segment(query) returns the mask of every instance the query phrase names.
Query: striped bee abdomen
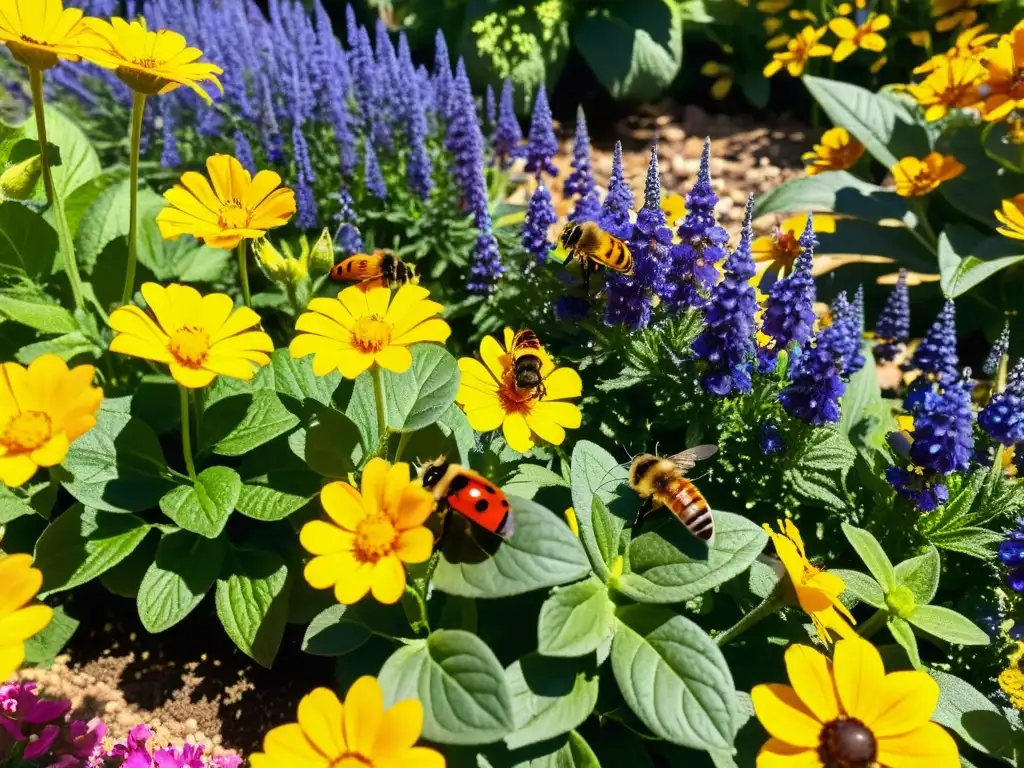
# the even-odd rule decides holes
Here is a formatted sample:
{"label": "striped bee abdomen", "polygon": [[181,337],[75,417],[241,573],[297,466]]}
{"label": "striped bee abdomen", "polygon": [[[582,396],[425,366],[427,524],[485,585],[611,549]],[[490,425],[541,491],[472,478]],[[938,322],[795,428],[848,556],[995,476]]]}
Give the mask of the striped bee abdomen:
{"label": "striped bee abdomen", "polygon": [[692,483],[684,478],[677,478],[671,493],[669,507],[672,512],[692,534],[704,541],[708,541],[712,537],[714,528],[711,509],[701,493]]}

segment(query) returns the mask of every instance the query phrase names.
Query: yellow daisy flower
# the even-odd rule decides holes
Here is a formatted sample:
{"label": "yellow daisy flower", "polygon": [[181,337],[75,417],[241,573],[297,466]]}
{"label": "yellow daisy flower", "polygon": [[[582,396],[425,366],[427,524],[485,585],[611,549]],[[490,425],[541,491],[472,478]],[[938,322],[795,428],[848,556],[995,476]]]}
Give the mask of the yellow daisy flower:
{"label": "yellow daisy flower", "polygon": [[[764,268],[759,270],[759,274],[769,273],[783,279],[792,272],[794,263],[800,252],[799,238],[807,224],[808,214],[801,214],[784,220],[776,224],[774,232],[770,235],[758,237],[752,243],[751,250],[754,260],[765,264]],[[813,216],[812,228],[815,233],[834,233],[836,229],[836,221],[833,216],[818,213]],[[761,277],[756,278],[760,284]]]}
{"label": "yellow daisy flower", "polygon": [[[980,24],[968,28],[959,33],[953,47],[944,53],[934,56],[913,70],[913,74],[925,74],[934,70],[948,60],[959,58],[972,58],[984,51],[991,42],[998,39],[999,35],[985,32],[988,24]],[[920,47],[931,48],[931,40],[930,33],[926,30],[909,34],[912,42]]]}
{"label": "yellow daisy flower", "polygon": [[0,556],[0,683],[6,680],[23,664],[25,653],[24,642],[45,628],[51,621],[54,612],[50,607],[40,604],[29,605],[42,586],[43,578],[41,571],[32,567],[32,556],[25,554]]}
{"label": "yellow daisy flower", "polygon": [[931,34],[930,30],[924,29],[926,30],[916,30],[909,32],[907,36],[912,45],[926,49],[930,49],[932,42]]}
{"label": "yellow daisy flower", "polygon": [[83,11],[77,8],[64,8],[62,0],[0,0],[0,41],[7,46],[16,60],[33,69],[41,71],[56,66],[60,59],[76,62],[81,59],[84,48],[96,45],[96,41],[83,19]]}
{"label": "yellow daisy flower", "polygon": [[824,132],[821,136],[820,143],[815,145],[813,151],[802,154],[802,160],[809,164],[804,168],[809,177],[827,171],[846,170],[854,166],[865,151],[865,146],[851,136],[844,127],[834,127]]}
{"label": "yellow daisy flower", "polygon": [[1024,240],[1024,193],[1009,199],[1003,200],[1001,209],[994,212],[995,217],[1003,225],[995,230],[1005,236],[1013,239]]}
{"label": "yellow daisy flower", "polygon": [[897,194],[904,197],[913,197],[926,195],[937,189],[940,184],[961,175],[966,167],[950,156],[933,152],[921,159],[909,156],[900,159],[892,169]]}
{"label": "yellow daisy flower", "polygon": [[300,531],[300,543],[315,557],[307,563],[304,573],[306,581],[315,589],[333,588],[337,602],[346,605],[356,603],[369,592],[381,603],[394,604],[401,598],[406,586],[405,563],[422,563],[429,559],[433,550],[434,534],[423,525],[434,509],[434,496],[419,484],[411,482],[410,466],[404,463],[392,465],[382,458],[372,458],[363,469],[360,491],[345,482],[333,482],[323,488],[320,501],[332,522],[317,520],[306,523]]}
{"label": "yellow daisy flower", "polygon": [[981,107],[982,116],[986,121],[995,122],[1002,120],[1015,110],[1024,110],[1024,26],[1020,26],[1010,33],[1001,37],[995,47],[983,53],[982,62],[988,74],[985,80],[985,97]]}
{"label": "yellow daisy flower", "polygon": [[277,173],[267,170],[259,171],[254,178],[235,157],[218,153],[207,159],[208,179],[198,172],[186,172],[181,177],[180,182],[163,195],[170,204],[157,215],[157,222],[162,236],[168,240],[175,240],[183,234],[190,234],[215,248],[233,249],[243,240],[265,237],[267,230],[287,224],[296,211],[295,195],[291,189],[281,186],[282,180]]}
{"label": "yellow daisy flower", "polygon": [[756,685],[750,693],[756,715],[771,737],[758,753],[757,768],[776,768],[804,766],[883,766],[889,768],[953,767],[960,764],[956,743],[943,727],[930,721],[939,701],[939,685],[924,671],[898,671],[886,675],[880,653],[867,641],[855,636],[837,643],[833,660],[807,645],[791,645],[784,654],[790,685],[778,684]]}
{"label": "yellow daisy flower", "polygon": [[955,58],[942,61],[922,82],[906,86],[906,90],[925,111],[924,116],[927,121],[934,121],[946,116],[952,109],[973,107],[981,101],[980,88],[986,74],[986,70],[979,61],[973,58]]}
{"label": "yellow daisy flower", "polygon": [[763,527],[770,537],[790,579],[800,606],[811,619],[820,638],[827,645],[830,641],[829,629],[844,638],[856,636],[851,626],[855,622],[853,617],[838,598],[846,586],[840,577],[812,565],[807,558],[801,535],[793,522],[787,519],[776,521],[780,532],[775,532],[766,523]]}
{"label": "yellow daisy flower", "polygon": [[433,748],[415,746],[423,728],[423,706],[417,699],[404,699],[385,710],[382,690],[376,678],[364,675],[352,684],[343,703],[328,688],[317,688],[303,698],[298,707],[298,721],[274,728],[265,735],[263,753],[252,754],[249,759],[252,768],[397,768],[445,768],[445,758]]}
{"label": "yellow daisy flower", "polygon": [[931,16],[937,19],[934,26],[937,32],[947,32],[957,28],[967,28],[977,20],[978,13],[973,9],[981,5],[999,2],[999,0],[931,0]]}
{"label": "yellow daisy flower", "polygon": [[88,28],[99,38],[97,47],[83,53],[83,57],[97,65],[114,71],[121,81],[137,93],[145,95],[165,94],[183,86],[188,87],[209,104],[213,100],[199,83],[211,82],[223,93],[223,88],[217,77],[224,71],[213,63],[199,61],[204,52],[187,45],[186,39],[178,32],[164,29],[154,31],[148,30],[144,20],[129,21],[116,17],[109,21],[93,18],[87,19]]}
{"label": "yellow daisy flower", "polygon": [[473,429],[480,433],[502,428],[507,445],[519,453],[527,453],[539,439],[558,446],[566,439],[565,429],[578,429],[582,420],[579,406],[565,400],[581,397],[583,384],[578,373],[571,368],[557,367],[543,347],[538,351],[542,361],[540,372],[543,382],[543,391],[539,396],[536,390],[525,391],[516,388],[513,358],[511,352],[514,334],[511,328],[504,328],[504,347],[491,336],[484,336],[480,346],[480,361],[473,358],[459,358],[461,377],[456,400],[463,408]]}
{"label": "yellow daisy flower", "polygon": [[832,57],[833,61],[840,62],[847,58],[858,49],[866,50],[877,53],[883,51],[886,46],[886,39],[879,33],[890,27],[890,17],[884,14],[875,15],[871,14],[863,24],[857,25],[851,19],[844,17],[833,18],[828,25],[829,29],[839,38],[839,42],[835,47]]}
{"label": "yellow daisy flower", "polygon": [[92,365],[81,365],[69,370],[64,360],[53,354],[45,354],[36,359],[26,368],[16,363],[3,363],[0,384],[0,456],[0,481],[9,486],[19,486],[30,480],[39,467],[53,467],[63,461],[72,442],[95,426],[95,415],[103,399],[103,389],[92,386],[95,370]]}
{"label": "yellow daisy flower", "polygon": [[273,351],[273,343],[269,335],[257,329],[261,321],[257,313],[246,307],[235,307],[229,295],[218,293],[202,296],[193,287],[174,284],[164,287],[154,283],[144,283],[140,290],[153,316],[133,305],[121,306],[110,315],[109,324],[117,333],[111,343],[110,351],[167,364],[174,379],[184,387],[193,389],[207,386],[218,375],[245,380],[252,379],[258,368],[270,362],[269,353]]}
{"label": "yellow daisy flower", "polygon": [[404,284],[393,296],[387,286],[374,286],[367,289],[358,285],[343,289],[335,299],[315,298],[308,305],[309,310],[298,318],[295,329],[301,333],[291,342],[290,349],[293,358],[301,358],[314,353],[313,370],[316,375],[322,376],[336,369],[346,378],[354,379],[374,364],[397,373],[407,371],[413,362],[409,346],[425,342],[445,343],[451,332],[449,325],[437,315],[444,309],[441,304],[427,299],[430,291],[418,285]]}
{"label": "yellow daisy flower", "polygon": [[821,39],[827,31],[827,27],[818,28],[808,25],[801,30],[796,37],[790,38],[786,44],[787,50],[774,54],[773,59],[764,69],[763,73],[765,77],[771,77],[778,73],[784,66],[792,77],[799,77],[803,75],[805,67],[811,58],[816,57],[829,56],[832,52],[832,47],[821,43]]}

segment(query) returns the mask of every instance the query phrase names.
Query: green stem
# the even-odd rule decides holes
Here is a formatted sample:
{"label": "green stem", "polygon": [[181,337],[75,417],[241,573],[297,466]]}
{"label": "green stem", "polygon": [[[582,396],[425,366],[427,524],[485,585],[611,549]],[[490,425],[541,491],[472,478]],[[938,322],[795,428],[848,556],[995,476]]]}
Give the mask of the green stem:
{"label": "green stem", "polygon": [[375,362],[370,369],[371,376],[373,381],[376,411],[376,416],[378,431],[378,455],[386,454],[388,438],[386,415],[386,405],[383,387],[381,369]]}
{"label": "green stem", "polygon": [[248,279],[247,260],[247,240],[243,239],[239,244],[237,254],[238,254],[239,272],[243,298],[245,306],[251,308],[252,304]]}
{"label": "green stem", "polygon": [[885,623],[888,617],[888,613],[885,609],[880,609],[865,622],[859,626],[858,633],[863,639],[868,639],[874,635]]}
{"label": "green stem", "polygon": [[47,145],[43,91],[43,71],[35,68],[29,68],[30,80],[40,153],[40,160],[47,200],[51,205],[55,202],[56,196],[53,182]]}
{"label": "green stem", "polygon": [[295,317],[298,318],[302,311],[299,305],[295,283],[288,282],[285,286],[286,294]]}
{"label": "green stem", "polygon": [[394,463],[398,463],[400,460],[407,446],[409,440],[412,434],[411,432],[401,432],[398,445],[394,457]]}
{"label": "green stem", "polygon": [[[911,233],[918,237],[930,250],[934,251],[936,247],[937,237],[927,218],[927,213],[924,202],[920,200],[916,200],[912,204],[911,208],[917,217],[917,227],[911,228]],[[921,234],[915,231],[919,226],[922,231],[924,240],[922,239]]]}
{"label": "green stem", "polygon": [[133,102],[130,141],[130,173],[129,178],[130,214],[128,245],[128,258],[121,304],[126,305],[131,301],[134,291],[137,258],[138,190],[142,127],[146,98],[145,94],[135,93]]}
{"label": "green stem", "polygon": [[193,459],[190,429],[190,419],[189,396],[188,390],[179,384],[181,412],[181,419],[183,454],[185,463],[189,478],[194,482],[197,477]]}
{"label": "green stem", "polygon": [[[415,600],[418,606],[420,614],[420,621],[415,623],[412,627],[416,632],[421,628],[428,634],[430,633],[430,627],[426,602],[422,594],[410,584],[406,583],[406,590]],[[414,625],[419,623],[419,626]]]}
{"label": "green stem", "polygon": [[777,612],[784,604],[779,598],[777,590],[773,590],[763,601],[738,621],[735,625],[715,636],[716,643],[720,647],[733,640],[747,630],[769,616]]}

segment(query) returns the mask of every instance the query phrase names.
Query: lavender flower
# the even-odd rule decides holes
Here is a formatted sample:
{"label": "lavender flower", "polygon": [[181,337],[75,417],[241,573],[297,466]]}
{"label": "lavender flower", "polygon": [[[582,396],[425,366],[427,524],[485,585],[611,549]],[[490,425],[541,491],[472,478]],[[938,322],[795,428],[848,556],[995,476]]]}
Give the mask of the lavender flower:
{"label": "lavender flower", "polygon": [[522,244],[525,250],[535,256],[540,263],[546,261],[549,251],[555,246],[548,238],[549,228],[555,224],[557,217],[553,208],[550,194],[542,181],[540,181],[530,199],[527,210],[522,235]]}
{"label": "lavender flower", "polygon": [[1006,388],[992,396],[988,403],[978,416],[978,423],[995,441],[1005,446],[1009,446],[1024,442],[1024,358],[1016,364],[1008,376]]}
{"label": "lavender flower", "polygon": [[820,426],[827,423],[837,423],[840,419],[840,399],[846,389],[841,377],[844,335],[842,327],[834,324],[820,332],[810,345],[803,347],[800,354],[792,360],[788,373],[790,382],[779,395],[779,400],[786,411],[791,415],[814,426]]}
{"label": "lavender flower", "polygon": [[1014,591],[1019,593],[1024,592],[1024,520],[1018,519],[1015,528],[1008,532],[1006,538],[1000,545],[998,554],[1001,561],[1006,568],[1010,569],[1007,575],[1007,582]]}
{"label": "lavender flower", "polygon": [[971,405],[971,383],[964,378],[949,382],[940,392],[928,392],[916,415],[910,455],[916,465],[943,474],[969,469],[974,447],[973,420]]}
{"label": "lavender flower", "polygon": [[844,357],[844,375],[848,377],[862,369],[866,363],[862,350],[862,342],[865,330],[865,312],[864,289],[861,283],[855,292],[851,307],[850,327],[848,331],[854,340],[851,353]]}
{"label": "lavender flower", "polygon": [[633,226],[630,220],[630,214],[634,205],[634,196],[624,179],[622,163],[622,148],[620,142],[616,142],[613,153],[613,159],[612,170],[607,194],[603,203],[598,221],[599,226],[608,233],[623,240],[631,238],[633,231]]}
{"label": "lavender flower", "polygon": [[353,200],[347,188],[342,187],[338,195],[340,207],[339,211],[335,218],[339,225],[338,230],[335,235],[334,240],[344,255],[349,256],[363,251],[364,247],[363,241],[355,224],[355,214],[353,208]]}
{"label": "lavender flower", "polygon": [[471,293],[482,294],[493,292],[497,283],[504,271],[496,238],[489,229],[490,222],[488,217],[488,229],[480,233],[471,251],[471,260],[470,279],[467,283],[467,288]]}
{"label": "lavender flower", "polygon": [[959,375],[959,362],[956,349],[955,305],[952,300],[947,300],[943,308],[912,357],[909,367],[921,370],[930,379],[941,381],[956,379]]}
{"label": "lavender flower", "polygon": [[[845,291],[839,294],[830,308],[833,326],[837,328],[837,348],[840,353],[842,362],[841,371],[843,377],[848,380],[851,375],[862,368],[865,362],[864,357],[860,353],[860,342],[862,335],[858,324],[859,310],[857,306],[849,302]],[[862,293],[857,291],[861,298],[861,309],[863,297]]]}
{"label": "lavender flower", "polygon": [[434,100],[436,111],[443,125],[449,121],[451,115],[453,79],[448,48],[443,32],[439,29],[435,36],[435,54],[433,80],[434,94]]}
{"label": "lavender flower", "polygon": [[162,123],[161,129],[163,145],[161,157],[161,165],[165,168],[173,169],[181,166],[182,158],[179,150],[175,132],[176,124],[172,101],[169,99],[158,101],[158,109]]}
{"label": "lavender flower", "polygon": [[491,140],[492,151],[494,160],[499,166],[505,168],[519,155],[520,146],[523,136],[514,108],[514,87],[510,79],[506,79],[503,84],[500,100],[500,106],[497,124]]}
{"label": "lavender flower", "polygon": [[577,121],[572,163],[572,171],[566,178],[563,188],[564,197],[576,198],[574,210],[569,217],[572,222],[596,221],[600,214],[600,203],[591,168],[591,146],[584,113],[581,106],[577,111]]}
{"label": "lavender flower", "polygon": [[991,347],[989,355],[984,363],[983,370],[986,375],[994,377],[996,375],[1002,360],[1009,350],[1010,336],[1009,324],[1006,324]]}
{"label": "lavender flower", "polygon": [[297,223],[300,228],[309,229],[316,228],[318,221],[318,208],[313,188],[316,179],[314,174],[306,140],[299,124],[294,124],[292,132],[292,140],[295,162],[297,171],[295,188],[297,213]]}
{"label": "lavender flower", "polygon": [[531,121],[531,125],[524,153],[526,162],[525,169],[527,173],[535,173],[539,180],[545,172],[554,177],[558,175],[558,170],[551,161],[558,151],[558,144],[554,132],[553,121],[545,89],[542,85],[537,92]]}
{"label": "lavender flower", "polygon": [[910,314],[909,291],[907,285],[907,269],[901,269],[896,285],[890,294],[876,324],[875,336],[878,342],[874,351],[875,358],[880,362],[892,361],[902,352],[909,338],[910,332]]}
{"label": "lavender flower", "polygon": [[948,502],[949,498],[948,486],[940,479],[941,475],[911,465],[906,468],[891,466],[886,469],[886,479],[899,494],[916,506],[920,512],[930,512]]}
{"label": "lavender flower", "polygon": [[364,147],[364,181],[365,187],[369,192],[382,201],[387,200],[387,187],[378,162],[376,152],[371,141],[366,140]]}
{"label": "lavender flower", "polygon": [[234,154],[244,168],[254,175],[257,173],[256,165],[251,146],[247,138],[242,131],[236,129],[234,136]]}
{"label": "lavender flower", "polygon": [[815,284],[811,272],[815,242],[811,215],[800,239],[802,250],[795,263],[793,272],[788,277],[776,281],[770,288],[766,310],[762,319],[762,331],[772,339],[770,348],[760,351],[762,368],[775,360],[779,352],[792,344],[801,345],[809,341],[813,332],[815,317],[813,306],[816,296]]}

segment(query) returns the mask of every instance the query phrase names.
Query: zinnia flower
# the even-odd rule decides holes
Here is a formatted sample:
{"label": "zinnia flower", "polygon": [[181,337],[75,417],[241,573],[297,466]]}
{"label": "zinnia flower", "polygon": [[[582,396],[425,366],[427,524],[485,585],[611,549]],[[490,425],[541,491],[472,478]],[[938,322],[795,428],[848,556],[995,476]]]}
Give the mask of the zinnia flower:
{"label": "zinnia flower", "polygon": [[964,172],[965,167],[951,156],[933,152],[921,159],[910,156],[902,158],[892,169],[897,194],[904,197],[913,197],[926,195],[937,189],[940,184],[957,177]]}
{"label": "zinnia flower", "polygon": [[78,8],[63,8],[63,0],[0,0],[0,41],[8,47],[16,60],[35,70],[45,70],[56,66],[60,59],[80,61],[84,48],[95,45],[96,41],[83,20],[83,11]]}
{"label": "zinnia flower", "polygon": [[504,347],[491,336],[484,336],[480,346],[481,362],[473,358],[460,358],[459,363],[461,378],[456,400],[463,408],[473,429],[479,432],[487,432],[502,427],[506,442],[514,450],[524,454],[532,448],[539,439],[558,446],[566,439],[565,429],[577,429],[581,423],[581,411],[577,405],[565,400],[582,396],[582,382],[578,373],[570,368],[557,367],[543,348],[538,351],[542,361],[540,372],[543,382],[543,393],[538,395],[537,390],[519,390],[515,384],[514,364],[511,351],[514,334],[511,328],[504,328]]}
{"label": "zinnia flower", "polygon": [[995,217],[1003,226],[997,228],[997,232],[1007,237],[1024,241],[1024,193],[1003,201],[1001,209],[994,212]]}
{"label": "zinnia flower", "polygon": [[110,315],[109,324],[117,332],[110,346],[110,351],[168,364],[174,381],[187,388],[201,388],[210,384],[217,375],[246,380],[252,379],[258,367],[268,365],[274,344],[268,334],[256,329],[261,322],[258,313],[246,307],[235,307],[230,297],[221,293],[202,296],[193,287],[174,284],[164,287],[154,283],[143,283],[141,292],[153,316],[133,305],[121,306]]}
{"label": "zinnia flower", "polygon": [[880,653],[867,641],[855,636],[837,643],[832,661],[810,646],[794,645],[786,649],[785,660],[791,687],[783,684],[757,685],[750,691],[756,715],[772,738],[763,745],[757,759],[757,768],[776,768],[784,766],[827,766],[913,768],[929,765],[942,768],[960,765],[956,742],[941,726],[930,721],[939,700],[939,685],[924,671],[900,671],[886,674]]}
{"label": "zinnia flower", "polygon": [[[778,278],[783,278],[792,273],[796,259],[801,253],[800,237],[807,225],[808,213],[788,218],[776,224],[774,232],[770,235],[758,237],[753,242],[751,249],[755,262],[768,263],[760,272],[764,278],[760,281],[764,289]],[[836,231],[836,219],[826,214],[817,214],[812,217],[812,232],[832,234]]]}
{"label": "zinnia flower", "polygon": [[385,710],[382,690],[376,678],[364,675],[352,684],[343,703],[328,688],[317,688],[303,698],[298,707],[298,722],[277,727],[267,733],[264,740],[264,751],[250,756],[251,768],[281,768],[285,766],[301,766],[305,768],[349,768],[356,765],[365,768],[445,768],[444,756],[433,749],[415,746],[423,726],[423,705],[416,699],[402,700]]}
{"label": "zinnia flower", "polygon": [[103,390],[92,386],[95,370],[92,365],[81,365],[69,370],[64,360],[53,354],[45,354],[34,360],[27,369],[14,362],[2,364],[3,379],[0,383],[0,404],[3,425],[0,429],[0,481],[9,486],[19,486],[28,481],[40,467],[52,467],[63,461],[72,442],[95,426],[95,415],[103,399]]}
{"label": "zinnia flower", "polygon": [[801,535],[793,522],[787,519],[777,521],[779,532],[775,532],[766,524],[762,527],[769,535],[793,585],[800,606],[811,619],[820,638],[827,645],[830,641],[829,629],[844,638],[856,636],[850,624],[855,623],[851,614],[839,600],[839,596],[845,588],[845,584],[839,576],[812,565],[807,558]]}
{"label": "zinnia flower", "polygon": [[42,604],[28,605],[43,584],[42,572],[32,567],[32,556],[25,554],[14,554],[0,557],[0,681],[6,680],[18,669],[24,660],[25,653],[24,642],[42,630],[50,623],[53,613],[51,608]]}
{"label": "zinnia flower", "polygon": [[147,30],[144,19],[128,22],[117,16],[109,21],[91,17],[86,22],[90,31],[99,37],[98,46],[81,52],[85,58],[95,64],[114,71],[120,79],[134,91],[146,95],[164,94],[183,86],[188,87],[209,104],[213,100],[199,83],[210,81],[223,93],[223,88],[217,76],[223,73],[222,68],[212,63],[199,61],[203,54],[199,49],[188,46],[184,37],[176,31],[163,29],[155,31]]}
{"label": "zinnia flower", "polygon": [[372,458],[363,469],[360,491],[345,482],[332,482],[321,490],[321,502],[331,521],[314,520],[305,524],[300,533],[300,542],[314,557],[305,565],[305,580],[315,589],[333,588],[337,602],[346,605],[356,603],[369,592],[381,603],[394,604],[401,598],[406,586],[405,563],[423,563],[432,555],[434,534],[423,525],[434,509],[434,498],[430,492],[410,480],[410,466],[404,463],[392,465],[384,459]]}
{"label": "zinnia flower", "polygon": [[976,58],[957,57],[943,61],[920,83],[907,86],[906,90],[925,111],[924,116],[927,121],[935,121],[947,115],[951,109],[972,107],[978,104],[981,98],[979,87],[985,78],[986,70]]}
{"label": "zinnia flower", "polygon": [[194,171],[183,173],[179,183],[164,194],[170,205],[157,215],[157,222],[162,236],[168,240],[175,240],[183,234],[191,234],[214,248],[233,249],[243,240],[263,237],[269,229],[285,225],[296,212],[295,194],[291,189],[281,186],[282,178],[274,171],[262,170],[253,178],[237,159],[228,155],[219,154],[209,157],[206,163],[209,179]]}
{"label": "zinnia flower", "polygon": [[346,378],[354,379],[375,364],[397,373],[407,371],[413,362],[409,346],[424,342],[444,343],[452,331],[444,320],[437,316],[444,308],[439,303],[428,300],[429,291],[417,285],[405,284],[392,297],[390,288],[380,285],[366,289],[358,285],[343,289],[335,299],[315,298],[308,305],[309,310],[298,318],[295,329],[301,333],[291,342],[290,349],[293,358],[300,358],[314,353],[313,370],[316,375],[322,376],[336,369]]}
{"label": "zinnia flower", "polygon": [[866,50],[877,53],[883,51],[886,46],[886,39],[879,33],[890,26],[890,17],[884,14],[872,15],[865,22],[859,25],[855,24],[853,20],[845,17],[836,17],[829,21],[828,27],[840,40],[834,49],[832,57],[834,62],[842,62],[858,49]]}
{"label": "zinnia flower", "polygon": [[[812,151],[803,154],[801,159],[806,163],[805,171],[810,177],[826,171],[847,170],[855,165],[865,151],[864,145],[850,136],[849,132],[843,127],[834,127],[824,132],[821,137],[820,143],[815,145]],[[793,229],[803,229],[801,225]],[[827,217],[818,217],[822,219]]]}
{"label": "zinnia flower", "polygon": [[787,50],[774,54],[773,59],[764,69],[763,73],[765,77],[771,77],[778,73],[784,66],[792,77],[799,77],[803,75],[805,67],[811,58],[831,55],[833,48],[820,42],[828,28],[824,27],[818,29],[809,25],[802,29],[798,35],[790,39],[786,44]]}

